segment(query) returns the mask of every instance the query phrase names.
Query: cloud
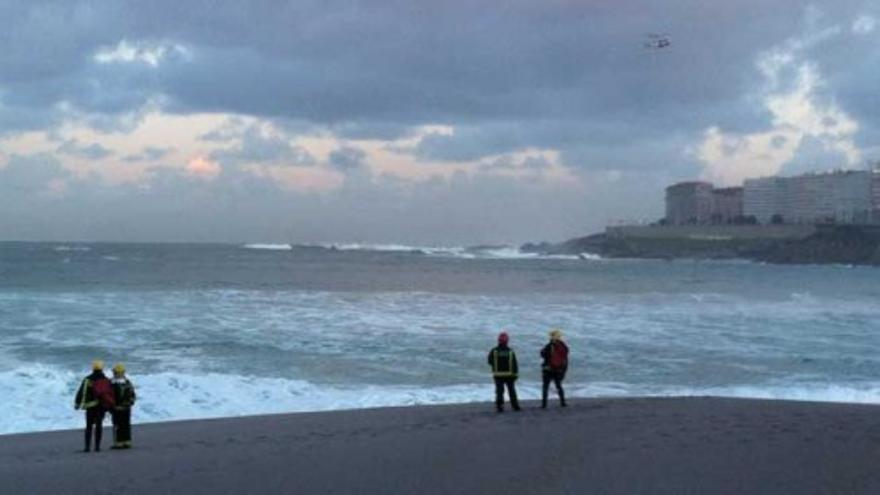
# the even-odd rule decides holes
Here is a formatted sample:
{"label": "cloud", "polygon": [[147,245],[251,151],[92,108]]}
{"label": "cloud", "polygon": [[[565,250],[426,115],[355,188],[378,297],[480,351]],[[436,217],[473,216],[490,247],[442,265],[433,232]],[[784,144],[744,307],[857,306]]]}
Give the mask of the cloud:
{"label": "cloud", "polygon": [[332,151],[329,155],[328,162],[330,166],[339,171],[346,172],[363,168],[365,165],[366,154],[363,150],[349,146],[344,146]]}
{"label": "cloud", "polygon": [[199,156],[201,157],[196,157],[187,162],[185,169],[190,176],[206,179],[212,179],[219,175],[222,170],[220,166],[217,162],[213,161],[208,158]]}
{"label": "cloud", "polygon": [[[67,174],[49,159],[29,180],[29,190],[47,190],[47,183],[60,176],[70,182],[63,199],[31,194],[0,195],[6,214],[0,216],[0,231],[5,239],[60,239],[155,241],[253,242],[305,242],[326,240],[360,242],[398,241],[405,243],[461,244],[558,238],[564,233],[575,234],[590,226],[578,212],[585,190],[578,185],[548,187],[538,182],[524,183],[512,178],[460,174],[415,184],[386,176],[346,182],[334,195],[285,190],[267,176],[262,177],[234,169],[224,169],[209,181],[192,171],[218,168],[195,159],[189,170],[161,167],[150,168],[146,182],[115,186],[94,178],[78,178]],[[20,162],[11,171],[0,169],[0,185],[8,186],[10,176],[35,171],[28,166],[39,160],[31,157],[27,163]],[[533,225],[525,234],[514,218]]]}
{"label": "cloud", "polygon": [[166,58],[174,56],[187,58],[191,56],[189,50],[182,45],[170,43],[130,42],[124,39],[112,47],[101,47],[95,53],[92,59],[101,64],[124,63],[142,63],[156,69]]}
{"label": "cloud", "polygon": [[481,170],[486,172],[503,171],[511,172],[516,171],[520,171],[541,172],[551,167],[551,162],[547,157],[539,155],[527,155],[523,157],[516,157],[509,155],[504,155],[481,165]]}
{"label": "cloud", "polygon": [[875,30],[877,24],[877,20],[873,17],[868,15],[862,15],[857,18],[852,24],[851,28],[854,33],[861,35],[867,35],[871,33]]}
{"label": "cloud", "polygon": [[[464,125],[495,121],[571,120],[601,115],[604,121],[630,119],[635,100],[653,101],[657,117],[686,126],[694,107],[720,116],[749,81],[741,60],[767,42],[789,31],[793,24],[788,13],[793,2],[782,1],[774,9],[753,0],[737,6],[706,6],[697,2],[661,6],[649,1],[613,8],[588,3],[512,1],[501,10],[488,4],[476,9],[467,2],[456,0],[435,6],[373,3],[362,6],[350,1],[306,2],[286,9],[258,2],[244,10],[230,2],[218,2],[206,10],[196,4],[160,1],[149,4],[131,4],[102,9],[83,2],[13,7],[5,13],[21,42],[10,55],[0,58],[1,79],[29,81],[30,85],[14,88],[24,95],[37,92],[49,100],[73,102],[87,112],[133,112],[152,96],[173,112],[222,112],[303,120],[329,126],[344,135],[402,136],[408,127],[434,123]],[[646,54],[640,45],[644,32],[657,30],[658,24],[675,32],[675,50]],[[100,99],[86,97],[93,87],[119,95],[115,100],[128,108],[107,109]],[[697,7],[706,17],[723,18],[723,22],[697,23],[682,21]],[[702,76],[682,79],[681,74],[698,63]],[[717,42],[737,38],[738,43],[724,45],[725,57],[719,57]],[[28,59],[36,51],[53,54],[47,61]],[[750,25],[751,37],[736,36],[744,25]],[[750,12],[760,7],[763,16],[757,20]]]}
{"label": "cloud", "polygon": [[154,162],[160,160],[176,150],[174,147],[145,146],[139,153],[127,155],[122,159],[128,162],[140,162],[145,161]]}
{"label": "cloud", "polygon": [[23,194],[27,195],[51,192],[52,185],[71,177],[70,172],[65,169],[57,159],[47,154],[35,154],[33,155],[12,155],[5,167],[0,168],[0,191],[9,196]]}
{"label": "cloud", "polygon": [[[826,83],[817,64],[805,58],[808,50],[840,35],[841,31],[836,25],[792,39],[761,54],[755,62],[766,82],[757,99],[772,115],[770,129],[747,133],[727,133],[717,126],[710,126],[705,130],[702,143],[697,147],[695,155],[706,166],[702,177],[729,185],[740,183],[743,179],[777,174],[794,159],[811,162],[819,169],[859,165],[862,155],[854,140],[860,125],[823,92]],[[836,158],[828,163],[817,163],[831,158]],[[813,156],[804,156],[811,149]],[[815,11],[808,11],[808,15],[816,15]],[[807,141],[810,146],[802,146]]]}
{"label": "cloud", "polygon": [[[833,167],[875,154],[880,140],[880,95],[875,88],[880,49],[875,42],[877,6],[866,0],[821,1],[806,9],[797,0],[724,2],[587,2],[514,0],[502,3],[373,1],[230,2],[128,1],[105,3],[49,0],[0,4],[0,140],[7,156],[41,150],[77,175],[53,178],[56,195],[69,202],[63,210],[43,196],[0,214],[0,232],[21,217],[54,233],[96,237],[235,239],[260,234],[282,238],[467,239],[555,237],[601,227],[610,219],[646,217],[662,207],[662,184],[702,173],[720,181],[834,161]],[[673,45],[663,50],[642,49],[647,32],[669,32]],[[34,229],[15,222],[15,232],[39,237]],[[92,144],[123,157],[120,164]]]}
{"label": "cloud", "polygon": [[224,164],[230,165],[271,163],[286,166],[298,166],[303,167],[312,166],[317,163],[314,157],[303,147],[294,145],[290,136],[271,125],[263,123],[253,123],[245,125],[240,123],[231,123],[227,122],[224,126],[202,136],[202,140],[227,143],[234,142],[233,146],[216,150],[211,153],[211,158]]}
{"label": "cloud", "polygon": [[98,143],[93,143],[86,145],[80,145],[76,139],[68,139],[58,146],[57,151],[58,153],[78,158],[93,160],[100,160],[112,156],[114,152],[104,147]]}
{"label": "cloud", "polygon": [[410,137],[414,134],[415,130],[412,126],[395,122],[381,121],[368,121],[354,120],[339,123],[329,126],[328,131],[332,134],[342,139],[359,140],[373,140],[394,141]]}
{"label": "cloud", "polygon": [[208,132],[201,135],[198,139],[209,142],[213,142],[224,143],[240,139],[242,134],[246,131],[249,124],[245,119],[237,116],[234,116],[227,119],[219,126]]}

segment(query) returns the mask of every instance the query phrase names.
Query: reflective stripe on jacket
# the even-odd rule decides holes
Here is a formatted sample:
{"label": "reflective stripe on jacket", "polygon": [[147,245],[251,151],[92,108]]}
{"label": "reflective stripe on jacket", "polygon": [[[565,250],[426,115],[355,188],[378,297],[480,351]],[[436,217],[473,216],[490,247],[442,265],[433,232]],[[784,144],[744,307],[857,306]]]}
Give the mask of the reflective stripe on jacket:
{"label": "reflective stripe on jacket", "polygon": [[85,378],[82,382],[75,399],[77,408],[82,409],[89,409],[98,406],[99,403],[92,390],[92,383],[89,378]]}
{"label": "reflective stripe on jacket", "polygon": [[492,369],[492,373],[494,377],[516,377],[518,374],[518,365],[515,352],[506,346],[498,346],[490,351],[488,358],[488,363]]}
{"label": "reflective stripe on jacket", "polygon": [[112,382],[116,404],[116,409],[119,410],[129,409],[134,405],[136,398],[135,390],[133,384],[126,378],[114,378]]}

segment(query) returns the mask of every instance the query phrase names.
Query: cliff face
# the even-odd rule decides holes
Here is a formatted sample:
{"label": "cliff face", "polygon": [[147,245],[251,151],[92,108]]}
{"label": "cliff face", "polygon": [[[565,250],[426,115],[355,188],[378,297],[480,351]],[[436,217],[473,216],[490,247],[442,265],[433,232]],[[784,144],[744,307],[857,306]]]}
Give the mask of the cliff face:
{"label": "cliff face", "polygon": [[686,238],[660,237],[616,236],[598,234],[573,239],[557,244],[534,244],[523,246],[524,250],[549,254],[571,254],[590,253],[609,258],[702,259],[746,259],[774,263],[803,264],[835,264],[880,265],[880,227],[826,226],[817,229],[816,233],[802,238],[790,239],[766,237],[726,238],[692,236]]}

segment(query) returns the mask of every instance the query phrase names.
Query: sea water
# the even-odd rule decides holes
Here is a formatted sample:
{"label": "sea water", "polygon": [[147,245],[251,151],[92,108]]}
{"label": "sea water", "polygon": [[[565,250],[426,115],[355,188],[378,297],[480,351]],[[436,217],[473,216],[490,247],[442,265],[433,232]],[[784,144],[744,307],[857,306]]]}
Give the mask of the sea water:
{"label": "sea water", "polygon": [[126,363],[139,396],[133,419],[138,422],[284,412],[493,400],[493,389],[486,358],[499,330],[507,330],[520,360],[520,397],[537,399],[540,388],[540,351],[550,328],[561,327],[573,353],[565,387],[573,397],[708,395],[877,403],[880,394],[880,269],[842,266],[778,266],[744,262],[608,260],[590,256],[543,257],[504,247],[477,248],[344,245],[335,246],[30,243],[0,243],[0,388],[5,396],[0,433],[79,427],[82,414],[73,410],[73,395],[93,359]]}

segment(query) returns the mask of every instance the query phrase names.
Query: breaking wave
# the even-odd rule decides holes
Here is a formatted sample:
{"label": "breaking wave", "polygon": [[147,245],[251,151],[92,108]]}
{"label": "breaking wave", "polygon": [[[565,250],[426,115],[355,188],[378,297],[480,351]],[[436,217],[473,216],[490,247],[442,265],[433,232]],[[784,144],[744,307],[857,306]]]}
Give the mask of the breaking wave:
{"label": "breaking wave", "polygon": [[583,253],[575,255],[551,255],[525,251],[513,246],[474,246],[468,247],[416,246],[397,244],[375,244],[347,243],[334,244],[308,244],[294,245],[289,248],[325,249],[332,251],[355,252],[379,252],[421,255],[439,257],[467,259],[504,259],[508,260],[529,259],[587,260],[592,261],[602,260],[600,255],[589,253]]}
{"label": "breaking wave", "polygon": [[[431,387],[377,385],[327,386],[296,379],[257,377],[213,373],[194,375],[167,372],[130,377],[137,387],[139,399],[135,409],[135,421],[141,423],[279,413],[371,408],[378,407],[488,402],[493,394],[491,384],[479,383]],[[0,427],[0,434],[65,429],[81,427],[81,413],[72,409],[74,393],[82,377],[74,372],[38,365],[0,372],[0,384],[17,400],[9,402]],[[880,403],[880,383],[847,386],[818,384],[719,387],[715,388],[654,388],[630,384],[601,382],[589,384],[568,383],[569,396],[580,398],[607,397],[677,397],[708,396],[852,403]],[[522,400],[539,399],[540,389],[538,382],[525,382],[518,387]]]}
{"label": "breaking wave", "polygon": [[289,244],[280,244],[258,243],[244,245],[243,247],[247,249],[270,250],[291,250],[292,246]]}
{"label": "breaking wave", "polygon": [[90,247],[86,246],[72,245],[74,246],[66,245],[54,246],[53,250],[57,252],[85,252],[92,251]]}

